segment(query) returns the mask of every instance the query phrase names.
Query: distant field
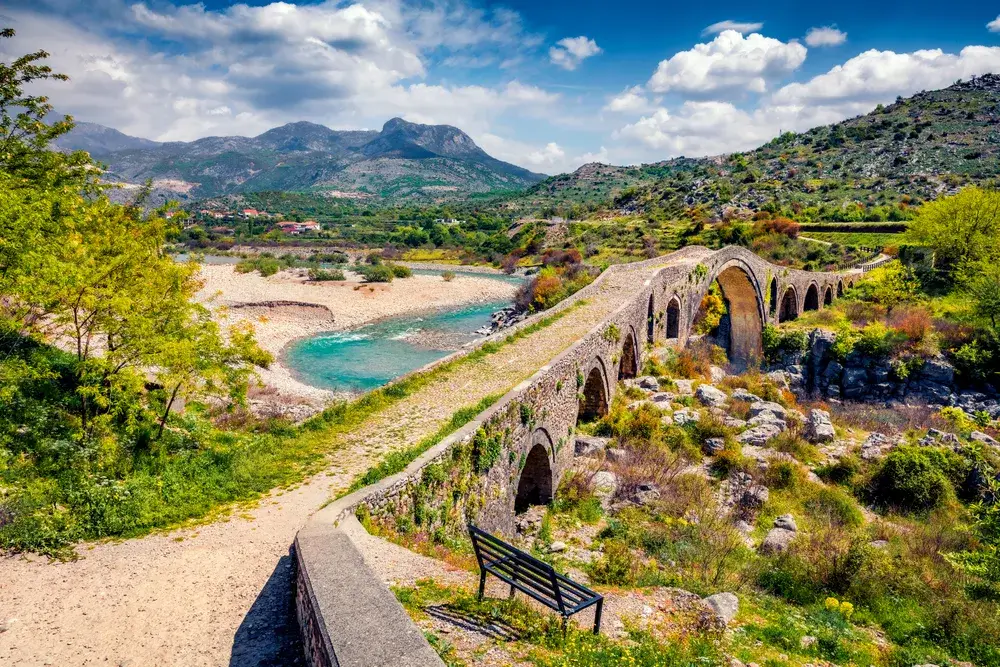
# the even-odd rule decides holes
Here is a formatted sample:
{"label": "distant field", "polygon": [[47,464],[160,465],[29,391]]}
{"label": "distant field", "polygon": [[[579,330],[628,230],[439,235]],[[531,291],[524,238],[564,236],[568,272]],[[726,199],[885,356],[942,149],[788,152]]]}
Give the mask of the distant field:
{"label": "distant field", "polygon": [[878,248],[888,246],[899,245],[903,240],[904,234],[895,233],[836,232],[819,232],[811,231],[802,235],[807,237],[838,244]]}

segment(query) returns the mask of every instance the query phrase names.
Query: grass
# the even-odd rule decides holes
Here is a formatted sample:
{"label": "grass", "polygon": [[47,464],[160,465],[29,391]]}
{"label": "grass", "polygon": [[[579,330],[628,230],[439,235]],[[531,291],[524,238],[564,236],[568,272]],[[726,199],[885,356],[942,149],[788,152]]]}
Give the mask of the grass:
{"label": "grass", "polygon": [[898,246],[904,240],[904,234],[890,233],[846,232],[826,232],[810,231],[801,233],[806,237],[847,246],[856,246],[874,248],[883,248],[889,246]]}

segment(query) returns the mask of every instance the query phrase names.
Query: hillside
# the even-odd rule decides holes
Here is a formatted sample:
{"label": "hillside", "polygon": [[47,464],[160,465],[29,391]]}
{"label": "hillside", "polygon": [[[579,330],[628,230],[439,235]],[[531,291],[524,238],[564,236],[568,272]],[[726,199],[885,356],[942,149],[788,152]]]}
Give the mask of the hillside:
{"label": "hillside", "polygon": [[754,151],[699,159],[679,158],[637,168],[587,164],[571,174],[550,177],[504,203],[508,209],[539,212],[606,209],[675,217],[700,207],[710,216],[721,216],[730,209],[751,213],[776,200],[787,212],[803,220],[867,220],[906,219],[909,206],[954,190],[965,184],[990,181],[1000,173],[1000,75],[987,75],[937,91],[924,92],[846,121],[800,133],[786,133]]}
{"label": "hillside", "polygon": [[86,150],[108,166],[108,180],[133,184],[152,180],[158,194],[166,194],[179,199],[197,199],[225,194],[271,190],[313,190],[333,196],[353,196],[375,201],[408,199],[432,201],[442,197],[519,190],[541,180],[543,176],[488,156],[465,132],[451,126],[414,124],[397,118],[387,122],[381,131],[338,131],[310,122],[291,123],[268,131],[256,137],[207,137],[195,141],[160,143],[132,137],[99,125],[84,123],[56,142],[62,150]]}

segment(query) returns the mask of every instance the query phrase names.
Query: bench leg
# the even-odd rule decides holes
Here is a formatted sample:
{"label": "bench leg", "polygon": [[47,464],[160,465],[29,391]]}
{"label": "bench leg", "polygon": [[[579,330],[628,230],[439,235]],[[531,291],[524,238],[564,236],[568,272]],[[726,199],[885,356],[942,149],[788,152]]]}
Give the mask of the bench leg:
{"label": "bench leg", "polygon": [[484,595],[485,584],[487,572],[482,569],[480,578],[478,594],[478,600],[482,602]]}
{"label": "bench leg", "polygon": [[567,634],[567,629],[568,617],[563,615],[562,620],[562,632],[563,638],[565,641]]}
{"label": "bench leg", "polygon": [[515,597],[516,589],[514,585],[511,585],[508,599],[512,599]]}
{"label": "bench leg", "polygon": [[596,635],[600,634],[600,628],[602,616],[603,598],[596,603],[595,620],[593,632]]}

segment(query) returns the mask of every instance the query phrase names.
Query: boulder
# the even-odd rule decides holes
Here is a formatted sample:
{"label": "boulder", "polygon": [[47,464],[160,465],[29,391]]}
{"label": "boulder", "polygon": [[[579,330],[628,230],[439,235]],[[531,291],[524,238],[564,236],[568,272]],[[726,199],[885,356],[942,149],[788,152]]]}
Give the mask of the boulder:
{"label": "boulder", "polygon": [[636,384],[639,388],[651,391],[659,391],[659,382],[654,376],[644,376],[636,379]]}
{"label": "boulder", "polygon": [[773,414],[779,417],[784,421],[787,417],[787,412],[785,408],[778,403],[765,401],[754,402],[750,407],[750,417],[752,418],[766,412]]}
{"label": "boulder", "polygon": [[608,448],[606,451],[606,459],[614,463],[627,463],[630,457],[630,453],[626,450],[621,448]]}
{"label": "boulder", "polygon": [[810,442],[817,443],[822,443],[832,441],[835,437],[835,431],[827,411],[816,409],[810,410],[806,421],[805,436]]}
{"label": "boulder", "polygon": [[594,494],[600,501],[603,507],[607,508],[611,500],[619,485],[618,477],[613,473],[609,471],[599,471],[593,475],[591,482],[594,490]]}
{"label": "boulder", "polygon": [[575,456],[582,457],[586,457],[593,456],[604,450],[609,442],[608,438],[583,435],[577,435],[575,439]]}
{"label": "boulder", "polygon": [[762,508],[769,498],[769,491],[767,487],[757,484],[752,484],[746,488],[740,496],[737,502],[741,509],[752,513]]}
{"label": "boulder", "polygon": [[708,406],[721,406],[729,399],[725,393],[712,385],[702,384],[697,388],[696,395],[700,402]]}
{"label": "boulder", "polygon": [[779,528],[793,532],[797,532],[797,526],[792,514],[785,514],[776,518],[773,524],[773,528]]}
{"label": "boulder", "polygon": [[726,371],[720,367],[716,366],[710,366],[710,377],[712,382],[715,383],[721,382],[727,375]]}
{"label": "boulder", "polygon": [[567,547],[566,543],[562,541],[553,541],[549,546],[548,551],[551,553],[559,553],[565,551]]}
{"label": "boulder", "polygon": [[673,420],[675,424],[682,426],[687,423],[700,421],[700,413],[695,410],[684,408],[673,413]]}
{"label": "boulder", "polygon": [[779,528],[772,528],[768,533],[764,540],[761,544],[759,549],[760,553],[767,555],[780,554],[785,552],[796,536],[796,532]]}
{"label": "boulder", "polygon": [[649,400],[661,407],[667,406],[675,399],[675,394],[668,392],[657,392],[650,396]]}
{"label": "boulder", "polygon": [[710,456],[715,456],[724,449],[726,439],[717,437],[705,439],[702,449],[704,453]]}
{"label": "boulder", "polygon": [[876,432],[872,432],[862,444],[860,455],[863,460],[868,461],[874,460],[879,458],[893,446],[894,442],[892,438],[883,434]]}
{"label": "boulder", "polygon": [[749,427],[754,427],[764,425],[769,425],[777,427],[779,431],[783,431],[787,428],[787,424],[785,420],[774,413],[768,412],[763,412],[753,417],[748,422]]}
{"label": "boulder", "polygon": [[741,429],[747,427],[747,421],[736,418],[727,416],[723,420],[724,425],[730,428]]}
{"label": "boulder", "polygon": [[739,608],[739,602],[738,598],[735,594],[728,592],[714,594],[703,599],[704,604],[715,614],[723,626],[727,626],[737,615]]}
{"label": "boulder", "polygon": [[953,383],[955,371],[954,367],[942,357],[937,357],[927,361],[921,370],[921,378],[926,381],[942,385],[950,385]]}
{"label": "boulder", "polygon": [[693,388],[694,380],[677,379],[673,381],[676,387],[679,394],[684,395],[689,395],[693,394]]}
{"label": "boulder", "polygon": [[1000,446],[1000,442],[987,434],[980,431],[974,431],[970,434],[970,438],[974,441],[980,442],[995,447]]}
{"label": "boulder", "polygon": [[644,482],[637,485],[634,497],[636,503],[642,505],[650,504],[656,501],[660,498],[660,492],[658,486],[651,482]]}
{"label": "boulder", "polygon": [[781,388],[786,389],[790,388],[788,373],[778,370],[776,371],[767,372],[766,377]]}
{"label": "boulder", "polygon": [[745,431],[737,436],[737,441],[743,444],[759,446],[765,445],[768,441],[781,433],[782,429],[773,424],[768,423],[755,426]]}
{"label": "boulder", "polygon": [[763,399],[743,388],[738,388],[732,392],[731,398],[734,400],[738,400],[753,403],[761,402]]}

